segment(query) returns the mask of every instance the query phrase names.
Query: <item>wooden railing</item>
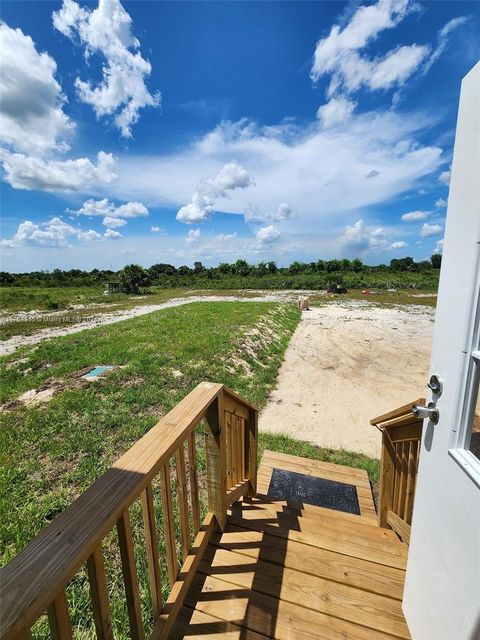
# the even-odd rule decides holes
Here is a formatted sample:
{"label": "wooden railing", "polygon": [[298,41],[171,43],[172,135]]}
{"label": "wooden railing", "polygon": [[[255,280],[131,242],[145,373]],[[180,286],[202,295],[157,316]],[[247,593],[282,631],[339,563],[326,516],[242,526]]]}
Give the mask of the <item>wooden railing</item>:
{"label": "wooden railing", "polygon": [[[66,587],[70,580],[86,564],[95,629],[98,639],[109,640],[113,638],[111,607],[102,542],[116,528],[130,629],[125,634],[136,640],[143,640],[145,634],[140,601],[137,568],[130,513],[133,503],[140,498],[143,515],[143,531],[153,623],[152,639],[167,638],[212,532],[225,526],[228,506],[244,494],[254,495],[256,491],[257,459],[257,410],[245,400],[222,385],[204,382],[199,385],[130,449],[104,474],[0,572],[0,639],[31,638],[31,627],[46,611],[52,639],[71,640],[72,631]],[[201,525],[197,455],[196,428],[203,419],[205,427],[206,482],[208,493],[208,513]],[[161,561],[167,564],[170,592],[166,602],[162,601]],[[164,539],[165,557],[159,558],[159,528]],[[174,485],[177,492],[172,496],[171,458],[175,460]],[[163,528],[157,526],[158,502],[161,506]],[[179,525],[175,531],[174,501]],[[160,489],[154,489],[153,479]]]}
{"label": "wooden railing", "polygon": [[378,505],[379,526],[392,528],[404,542],[409,543],[415,493],[415,488],[422,431],[423,420],[414,416],[411,410],[414,403],[424,404],[425,399],[421,398],[371,420],[371,424],[379,428],[382,433],[382,444],[380,478]]}

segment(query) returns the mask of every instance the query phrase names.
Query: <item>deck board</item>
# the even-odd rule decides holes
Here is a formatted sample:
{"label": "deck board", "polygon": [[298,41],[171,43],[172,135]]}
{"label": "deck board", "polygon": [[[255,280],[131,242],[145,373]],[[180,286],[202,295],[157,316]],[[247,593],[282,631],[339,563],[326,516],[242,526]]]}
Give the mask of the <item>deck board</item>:
{"label": "deck board", "polygon": [[[335,465],[308,460],[303,469],[299,458],[266,452],[259,473],[259,495],[232,505],[225,531],[213,535],[201,561],[172,634],[172,638],[207,638],[211,635],[225,640],[275,638],[282,640],[306,640],[329,639],[369,640],[411,638],[401,608],[408,547],[391,531],[378,527],[368,478],[365,472]],[[298,471],[355,484],[362,500],[360,516],[290,501],[270,499],[265,496],[269,470],[275,468]]]}

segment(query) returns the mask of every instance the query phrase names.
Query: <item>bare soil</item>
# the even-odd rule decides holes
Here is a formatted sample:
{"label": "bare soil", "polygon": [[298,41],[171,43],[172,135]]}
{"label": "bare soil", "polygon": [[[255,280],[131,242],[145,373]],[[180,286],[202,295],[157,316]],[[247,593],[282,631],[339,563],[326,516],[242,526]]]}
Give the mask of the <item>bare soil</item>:
{"label": "bare soil", "polygon": [[328,304],[302,312],[302,318],[291,340],[279,373],[278,382],[259,418],[259,430],[275,433],[284,433],[320,446],[359,452],[375,457],[380,457],[380,432],[368,422],[374,417],[424,395],[428,375],[434,316],[434,309],[418,305],[381,307],[360,301],[343,301],[336,304]]}

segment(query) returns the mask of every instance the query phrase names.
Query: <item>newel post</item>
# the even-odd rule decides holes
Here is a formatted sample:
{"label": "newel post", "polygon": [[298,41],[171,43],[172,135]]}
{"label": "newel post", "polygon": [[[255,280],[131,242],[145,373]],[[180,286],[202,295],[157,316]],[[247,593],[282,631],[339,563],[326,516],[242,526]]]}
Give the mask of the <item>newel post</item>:
{"label": "newel post", "polygon": [[246,449],[247,455],[246,470],[250,486],[247,495],[251,497],[255,497],[257,493],[257,478],[258,456],[258,411],[255,409],[250,409],[248,421],[246,426],[247,434],[247,445]]}
{"label": "newel post", "polygon": [[395,471],[395,450],[385,427],[382,430],[382,444],[379,489],[378,520],[379,526],[388,528],[387,519],[387,513],[392,510],[393,504],[393,498]]}
{"label": "newel post", "polygon": [[206,443],[207,480],[208,496],[208,510],[215,515],[219,528],[223,531],[226,523],[227,513],[227,492],[225,416],[222,390],[215,400],[208,409],[205,416],[207,427],[205,435]]}

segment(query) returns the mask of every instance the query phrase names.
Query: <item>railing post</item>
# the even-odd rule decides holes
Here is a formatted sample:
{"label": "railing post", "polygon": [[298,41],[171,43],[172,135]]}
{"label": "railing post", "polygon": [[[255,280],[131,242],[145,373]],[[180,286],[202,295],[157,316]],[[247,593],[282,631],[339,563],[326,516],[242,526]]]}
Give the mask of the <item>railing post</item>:
{"label": "railing post", "polygon": [[378,522],[380,527],[390,528],[387,522],[387,513],[392,510],[393,504],[393,498],[395,471],[395,449],[388,435],[387,429],[383,427],[382,434],[381,465],[380,470],[379,494],[378,515]]}
{"label": "railing post", "polygon": [[208,493],[208,507],[210,512],[214,513],[219,527],[223,532],[225,527],[227,515],[227,485],[226,462],[226,447],[225,418],[223,396],[222,390],[217,397],[212,403],[208,409],[205,417],[207,428],[205,436],[206,440],[207,483]]}
{"label": "railing post", "polygon": [[258,442],[258,411],[255,409],[249,409],[249,418],[246,427],[246,438],[247,436],[246,449],[247,457],[246,470],[250,485],[247,495],[251,497],[256,497],[257,492]]}

